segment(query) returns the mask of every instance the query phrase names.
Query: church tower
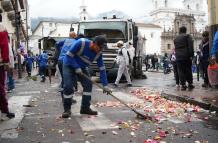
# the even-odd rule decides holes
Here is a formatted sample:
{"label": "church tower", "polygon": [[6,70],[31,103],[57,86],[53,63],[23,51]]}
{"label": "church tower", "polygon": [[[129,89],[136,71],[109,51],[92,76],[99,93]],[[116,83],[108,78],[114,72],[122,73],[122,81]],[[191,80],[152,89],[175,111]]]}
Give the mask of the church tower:
{"label": "church tower", "polygon": [[172,24],[174,19],[174,15],[176,15],[169,12],[169,0],[154,0],[152,1],[153,3],[153,8],[154,10],[150,13],[153,18],[153,22],[157,25],[161,26],[164,30],[168,30],[172,29]]}
{"label": "church tower", "polygon": [[[205,4],[203,0],[184,0],[183,3],[184,9],[188,10],[189,11],[193,11],[193,13],[198,13],[203,10],[204,10],[204,9],[203,5]],[[197,15],[195,16],[196,22],[196,29],[201,32],[203,32],[204,29],[206,25],[206,21],[205,21],[204,17],[201,16],[203,15]]]}
{"label": "church tower", "polygon": [[151,1],[153,2],[153,9],[165,8],[168,7],[168,0],[155,0]]}
{"label": "church tower", "polygon": [[80,7],[80,20],[83,21],[87,20],[88,18],[87,6],[85,4],[85,0],[82,0],[82,5]]}
{"label": "church tower", "polygon": [[203,0],[184,0],[183,3],[185,9],[188,9],[197,11],[201,11],[203,8]]}

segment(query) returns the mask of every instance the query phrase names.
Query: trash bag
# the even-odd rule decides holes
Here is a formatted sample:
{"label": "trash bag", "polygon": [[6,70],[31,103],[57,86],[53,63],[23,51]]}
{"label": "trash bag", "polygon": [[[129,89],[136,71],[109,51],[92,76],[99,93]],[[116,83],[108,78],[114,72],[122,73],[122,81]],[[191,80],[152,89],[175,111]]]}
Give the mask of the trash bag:
{"label": "trash bag", "polygon": [[215,65],[209,65],[208,68],[208,75],[209,81],[212,86],[217,85],[218,85],[218,63],[213,64]]}

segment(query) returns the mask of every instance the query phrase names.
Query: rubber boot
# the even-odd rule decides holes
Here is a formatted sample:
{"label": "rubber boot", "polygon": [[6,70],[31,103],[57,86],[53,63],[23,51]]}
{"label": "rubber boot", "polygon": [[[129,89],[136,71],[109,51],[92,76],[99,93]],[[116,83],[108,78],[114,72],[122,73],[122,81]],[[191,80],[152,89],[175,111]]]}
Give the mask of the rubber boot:
{"label": "rubber boot", "polygon": [[90,108],[91,96],[87,96],[83,95],[82,98],[82,103],[80,113],[81,114],[96,115],[99,113],[96,111],[94,111]]}
{"label": "rubber boot", "polygon": [[68,99],[64,99],[64,103],[63,104],[64,108],[64,112],[62,114],[62,118],[69,118],[71,115],[71,111],[72,99],[70,98],[66,98]]}

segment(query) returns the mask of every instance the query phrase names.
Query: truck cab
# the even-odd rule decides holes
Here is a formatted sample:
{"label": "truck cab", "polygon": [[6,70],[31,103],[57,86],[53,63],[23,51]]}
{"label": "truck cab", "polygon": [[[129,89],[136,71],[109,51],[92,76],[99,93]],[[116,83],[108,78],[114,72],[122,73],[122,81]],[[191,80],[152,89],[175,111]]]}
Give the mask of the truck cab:
{"label": "truck cab", "polygon": [[[106,69],[108,76],[112,77],[114,76],[116,77],[118,66],[115,61],[115,59],[117,55],[118,48],[115,44],[120,40],[124,41],[124,46],[128,46],[128,42],[132,42],[135,49],[135,53],[133,61],[133,69],[131,69],[132,77],[136,78],[142,75],[142,49],[143,47],[139,45],[138,34],[138,29],[134,22],[131,21],[133,20],[116,19],[114,18],[112,19],[92,20],[79,22],[78,29],[78,34],[82,34],[87,38],[92,40],[95,36],[100,35],[105,35],[107,38],[108,42],[107,44],[108,48],[103,50],[103,57]],[[96,61],[90,66],[90,70],[93,75],[98,75],[99,71]]]}

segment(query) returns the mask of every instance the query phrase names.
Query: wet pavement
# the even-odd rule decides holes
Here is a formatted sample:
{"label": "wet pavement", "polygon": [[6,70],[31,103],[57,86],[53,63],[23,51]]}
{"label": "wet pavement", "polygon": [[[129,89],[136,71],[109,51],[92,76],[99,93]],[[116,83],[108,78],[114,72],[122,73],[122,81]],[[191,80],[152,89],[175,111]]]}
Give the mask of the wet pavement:
{"label": "wet pavement", "polygon": [[135,82],[135,86],[142,86],[148,87],[152,89],[155,89],[162,92],[162,95],[166,98],[171,100],[175,100],[183,102],[186,102],[201,106],[202,108],[213,111],[218,111],[218,89],[216,88],[205,88],[201,87],[203,80],[197,81],[197,77],[195,73],[193,76],[194,80],[193,80],[195,88],[194,89],[190,91],[191,90],[182,91],[178,88],[176,86],[173,74],[164,74],[160,72],[147,72],[146,74],[148,78],[149,79],[143,80],[138,80]]}
{"label": "wet pavement", "polygon": [[38,81],[27,80],[20,80],[17,84],[16,89],[13,93],[9,94],[9,99],[11,110],[20,115],[13,120],[5,121],[0,122],[0,142],[3,143],[113,143],[164,143],[216,143],[218,139],[218,120],[215,112],[210,112],[199,107],[188,104],[167,100],[161,97],[159,91],[174,89],[174,84],[171,75],[164,76],[153,73],[147,73],[148,79],[144,80],[134,80],[132,88],[127,88],[125,83],[121,84],[118,88],[114,88],[110,85],[113,90],[114,95],[118,97],[132,107],[137,109],[140,112],[154,117],[157,121],[141,120],[136,118],[136,114],[125,107],[110,96],[104,95],[100,89],[94,86],[92,98],[92,108],[98,111],[99,115],[95,116],[80,115],[79,113],[81,98],[81,89],[74,97],[78,102],[71,107],[72,117],[67,119],[62,119],[61,116],[63,109],[60,95],[57,91],[58,87],[57,79],[52,78],[52,84],[49,84],[48,79],[45,84]]}

